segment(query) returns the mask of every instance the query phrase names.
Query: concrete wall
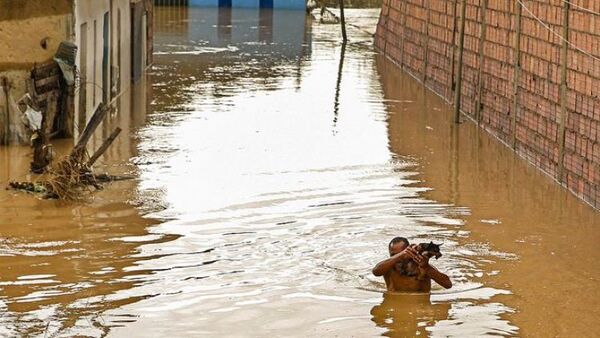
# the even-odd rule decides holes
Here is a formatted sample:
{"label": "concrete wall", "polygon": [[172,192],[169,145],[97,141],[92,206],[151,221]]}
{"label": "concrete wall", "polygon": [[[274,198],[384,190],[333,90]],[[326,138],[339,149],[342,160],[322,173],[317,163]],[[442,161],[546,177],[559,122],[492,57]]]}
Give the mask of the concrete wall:
{"label": "concrete wall", "polygon": [[20,117],[20,113],[14,105],[6,103],[6,92],[10,100],[18,100],[26,91],[25,82],[30,76],[30,72],[34,64],[46,62],[53,57],[61,41],[68,40],[73,36],[72,27],[73,20],[72,9],[73,5],[72,1],[58,0],[36,1],[24,1],[0,0],[0,79],[7,79],[8,88],[0,87],[2,98],[0,102],[0,144],[4,143],[6,131],[9,131],[7,141],[11,143],[29,143],[29,132],[23,127]]}
{"label": "concrete wall", "polygon": [[[61,41],[72,38],[72,1],[64,0],[29,1],[0,0],[0,71],[5,70],[23,69],[30,68],[35,63],[40,63],[46,61],[52,57]],[[44,41],[45,45],[40,44]]]}
{"label": "concrete wall", "polygon": [[93,108],[98,104],[103,101],[103,90],[102,86],[103,72],[102,66],[104,39],[103,35],[104,15],[110,11],[110,0],[75,0],[75,42],[79,47],[77,55],[77,63],[80,79],[80,87],[76,94],[75,102],[76,107],[75,111],[76,131],[80,132],[91,115]]}
{"label": "concrete wall", "polygon": [[[600,71],[600,17],[582,9],[600,12],[600,1],[570,0],[573,5],[569,12],[569,42],[566,59],[561,58],[563,7],[566,3],[561,0],[530,0],[522,2],[528,7],[522,9],[519,63],[515,62],[518,1],[487,1],[489,7],[483,12],[483,0],[467,0],[465,20],[465,35],[461,108],[463,113],[479,122],[481,126],[535,166],[563,184],[575,194],[596,208],[600,207]],[[454,88],[457,78],[460,1],[446,0],[385,0],[383,4],[375,41],[376,47],[385,55],[449,102],[453,102]],[[561,62],[566,61],[567,69],[565,100],[561,99]],[[486,35],[482,37],[481,31],[484,16],[486,23]],[[561,110],[563,101],[566,108],[566,115]],[[564,171],[559,175],[562,162]],[[561,129],[561,117],[565,122]],[[561,136],[564,130],[564,144]]]}
{"label": "concrete wall", "polygon": [[[93,112],[94,107],[101,102],[109,103],[123,91],[127,89],[131,82],[131,6],[129,0],[75,0],[75,41],[79,48],[77,56],[77,63],[80,74],[80,87],[76,94],[75,100],[76,132],[81,131]],[[108,12],[108,66],[104,66],[103,62],[105,43],[105,34],[104,30],[105,16]],[[107,75],[107,80],[103,79]],[[108,84],[107,89],[104,84]]]}
{"label": "concrete wall", "polygon": [[226,7],[253,8],[265,7],[283,9],[305,9],[306,4],[306,0],[189,0],[189,6],[210,7],[217,7],[222,6]]}
{"label": "concrete wall", "polygon": [[15,20],[4,20],[0,21],[0,70],[15,69],[30,69],[34,63],[40,63],[49,60],[55,53],[61,41],[70,39],[72,23],[72,14],[58,14],[40,17],[26,18]]}
{"label": "concrete wall", "polygon": [[[34,64],[47,61],[53,57],[61,41],[72,41],[79,47],[76,61],[79,79],[75,93],[75,136],[83,128],[93,112],[94,107],[101,102],[110,103],[131,84],[132,40],[131,4],[142,4],[149,31],[144,26],[140,53],[142,56],[144,70],[152,60],[152,0],[62,0],[26,1],[0,0],[0,78],[8,78],[10,96],[17,99],[25,93],[25,82]],[[20,124],[19,119],[0,116],[0,125],[7,119],[13,124]],[[21,143],[28,140],[22,135],[13,135],[10,140]],[[4,139],[5,126],[0,126],[0,140]],[[5,114],[6,104],[0,103],[0,110]]]}
{"label": "concrete wall", "polygon": [[131,9],[129,1],[116,1],[112,0],[111,23],[111,44],[112,48],[111,59],[112,70],[111,97],[115,97],[131,83],[131,67],[130,63],[131,57],[131,40],[130,36],[131,26]]}

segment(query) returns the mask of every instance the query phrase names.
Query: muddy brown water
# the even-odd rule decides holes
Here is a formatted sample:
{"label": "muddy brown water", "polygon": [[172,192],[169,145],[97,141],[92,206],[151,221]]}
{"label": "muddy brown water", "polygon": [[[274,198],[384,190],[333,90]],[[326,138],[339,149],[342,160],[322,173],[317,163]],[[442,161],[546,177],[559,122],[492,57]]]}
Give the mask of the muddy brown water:
{"label": "muddy brown water", "polygon": [[[164,336],[251,337],[486,336],[596,336],[600,334],[598,239],[599,215],[470,123],[452,125],[451,108],[374,51],[369,33],[377,21],[377,10],[348,10],[348,17],[364,29],[350,26],[352,41],[342,52],[338,26],[321,25],[294,12],[275,12],[168,9],[156,8],[155,64],[147,79],[118,100],[118,112],[109,116],[104,134],[116,125],[128,128],[102,160],[98,170],[136,175],[136,180],[111,184],[85,202],[44,201],[13,191],[0,190],[0,336]],[[451,276],[455,287],[446,291],[435,285],[431,295],[383,295],[382,281],[369,273],[374,264],[386,257],[386,243],[397,234],[415,241],[442,241],[444,256],[432,264]],[[0,148],[0,182],[24,178],[31,150],[17,146]],[[70,141],[55,142],[60,153],[69,150]]]}

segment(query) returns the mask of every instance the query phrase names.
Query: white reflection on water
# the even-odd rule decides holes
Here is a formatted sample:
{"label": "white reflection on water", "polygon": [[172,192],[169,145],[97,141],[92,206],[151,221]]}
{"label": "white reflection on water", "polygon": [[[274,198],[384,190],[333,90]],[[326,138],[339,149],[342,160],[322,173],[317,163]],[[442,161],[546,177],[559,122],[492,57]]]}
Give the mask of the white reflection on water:
{"label": "white reflection on water", "polygon": [[[163,209],[152,215],[166,220],[151,231],[179,236],[171,242],[141,245],[139,257],[146,258],[127,270],[140,273],[137,287],[114,297],[153,296],[107,314],[106,318],[134,312],[140,318],[115,332],[120,335],[147,329],[156,334],[184,335],[188,334],[242,336],[313,336],[333,331],[362,336],[375,334],[389,324],[378,324],[378,318],[385,318],[385,302],[380,304],[381,281],[370,275],[371,266],[386,255],[386,244],[392,236],[403,235],[417,242],[422,239],[444,241],[445,256],[434,264],[451,276],[456,284],[453,293],[435,293],[422,309],[431,316],[424,325],[417,321],[407,328],[414,333],[424,328],[433,336],[473,334],[515,334],[517,329],[500,316],[512,310],[493,300],[506,292],[470,282],[473,276],[482,275],[488,258],[503,259],[504,254],[491,251],[485,244],[463,245],[469,234],[463,230],[461,216],[469,213],[469,209],[439,203],[422,197],[430,188],[419,180],[418,159],[395,154],[389,150],[386,111],[371,46],[347,45],[343,61],[343,77],[340,81],[340,44],[336,41],[337,27],[319,25],[303,18],[303,14],[272,13],[272,26],[255,25],[256,19],[264,23],[265,13],[237,9],[228,14],[212,10],[190,9],[180,31],[158,32],[154,76],[157,83],[150,125],[140,133],[139,156],[135,161],[141,163],[140,195],[159,193]],[[196,50],[225,47],[219,53],[195,55]],[[350,11],[351,15],[376,17],[372,11]],[[211,24],[226,19],[239,18],[223,25]],[[373,322],[369,319],[372,306],[377,308]],[[440,303],[446,311],[435,312]],[[143,275],[152,270],[152,278]]]}

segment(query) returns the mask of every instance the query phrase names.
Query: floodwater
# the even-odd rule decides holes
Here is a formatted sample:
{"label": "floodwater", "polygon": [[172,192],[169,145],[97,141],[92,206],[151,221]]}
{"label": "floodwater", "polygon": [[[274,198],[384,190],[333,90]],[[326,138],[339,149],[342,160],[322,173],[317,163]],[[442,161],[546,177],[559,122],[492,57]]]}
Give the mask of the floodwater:
{"label": "floodwater", "polygon": [[[147,79],[119,99],[116,112],[109,117],[104,134],[117,124],[128,129],[102,159],[98,170],[136,175],[136,180],[111,184],[85,202],[42,201],[25,194],[0,190],[0,336],[57,336],[282,337],[531,336],[583,337],[600,335],[600,294],[598,287],[600,253],[595,251],[600,223],[598,214],[470,123],[452,125],[450,107],[373,51],[371,34],[377,20],[377,10],[348,10],[350,45],[341,47],[338,26],[322,25],[298,12],[240,10],[226,11],[160,7],[156,9],[154,66]],[[406,294],[384,295],[382,280],[369,274],[372,267],[387,256],[387,241],[400,234],[414,242],[441,241],[444,256],[432,264],[451,276],[455,286],[448,291],[434,285],[431,295]],[[28,147],[0,148],[0,182],[27,178]],[[67,151],[69,142],[56,142],[57,149]]]}

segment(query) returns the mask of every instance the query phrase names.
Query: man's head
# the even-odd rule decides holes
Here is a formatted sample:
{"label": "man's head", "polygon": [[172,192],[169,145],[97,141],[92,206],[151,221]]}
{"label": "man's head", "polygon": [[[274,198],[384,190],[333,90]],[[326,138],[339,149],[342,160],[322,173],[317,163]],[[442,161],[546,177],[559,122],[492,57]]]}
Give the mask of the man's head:
{"label": "man's head", "polygon": [[391,256],[392,256],[402,251],[408,247],[409,246],[409,242],[406,238],[402,237],[394,237],[390,242],[388,247],[390,255]]}

